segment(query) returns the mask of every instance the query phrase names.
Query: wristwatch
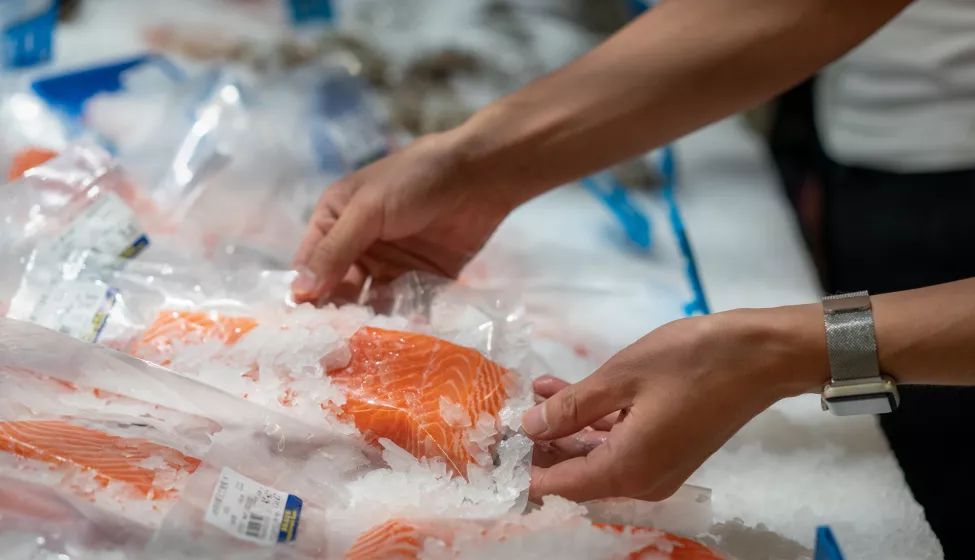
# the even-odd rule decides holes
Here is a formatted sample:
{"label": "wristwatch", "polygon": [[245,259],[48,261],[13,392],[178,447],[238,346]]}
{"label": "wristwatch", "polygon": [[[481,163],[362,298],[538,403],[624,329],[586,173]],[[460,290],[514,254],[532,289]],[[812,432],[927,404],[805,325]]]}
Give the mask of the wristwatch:
{"label": "wristwatch", "polygon": [[824,386],[821,399],[823,410],[827,410],[838,416],[846,416],[889,413],[896,409],[899,404],[899,396],[895,380],[880,373],[873,316],[869,294],[864,291],[823,297],[825,329],[830,370],[832,380]]}

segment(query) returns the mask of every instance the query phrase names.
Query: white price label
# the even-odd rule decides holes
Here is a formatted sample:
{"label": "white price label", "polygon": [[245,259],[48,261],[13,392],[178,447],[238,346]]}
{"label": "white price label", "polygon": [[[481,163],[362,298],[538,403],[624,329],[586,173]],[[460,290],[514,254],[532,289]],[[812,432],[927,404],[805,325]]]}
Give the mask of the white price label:
{"label": "white price label", "polygon": [[134,211],[114,192],[105,192],[73,220],[59,238],[46,246],[45,250],[63,259],[67,259],[73,252],[89,250],[124,258],[133,258],[148,244],[148,239],[139,225]]}
{"label": "white price label", "polygon": [[96,342],[105,324],[117,297],[117,291],[99,282],[73,282],[69,281],[56,285],[39,298],[30,315],[29,320],[37,324],[87,342]]}
{"label": "white price label", "polygon": [[241,539],[262,544],[271,544],[295,541],[303,501],[294,496],[269,488],[228,468],[223,468],[218,482],[205,515],[206,522]]}

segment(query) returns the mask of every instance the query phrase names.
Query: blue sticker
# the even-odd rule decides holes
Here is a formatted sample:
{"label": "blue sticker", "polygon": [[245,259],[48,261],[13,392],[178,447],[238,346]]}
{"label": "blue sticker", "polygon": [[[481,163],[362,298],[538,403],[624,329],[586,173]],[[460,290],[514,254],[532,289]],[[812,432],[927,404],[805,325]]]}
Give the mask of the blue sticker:
{"label": "blue sticker", "polygon": [[92,320],[92,329],[93,335],[90,342],[97,342],[107,322],[107,319],[116,302],[118,295],[118,291],[113,288],[109,288],[106,292],[104,301]]}
{"label": "blue sticker", "polygon": [[300,498],[289,494],[285,505],[278,540],[279,543],[288,543],[296,540],[303,502]]}
{"label": "blue sticker", "polygon": [[134,258],[144,251],[150,245],[149,239],[144,233],[118,256],[123,259],[130,259]]}
{"label": "blue sticker", "polygon": [[[52,58],[54,30],[57,18],[57,2],[53,0],[40,3],[21,0],[0,0],[0,23],[3,27],[3,68],[6,70],[26,68],[49,62]],[[33,13],[28,11],[33,9]]]}

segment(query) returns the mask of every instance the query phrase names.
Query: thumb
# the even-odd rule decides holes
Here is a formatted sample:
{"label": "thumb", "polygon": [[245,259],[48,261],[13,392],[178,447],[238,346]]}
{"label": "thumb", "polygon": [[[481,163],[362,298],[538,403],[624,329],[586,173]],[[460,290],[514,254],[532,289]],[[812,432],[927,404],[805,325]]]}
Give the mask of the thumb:
{"label": "thumb", "polygon": [[542,403],[530,409],[523,415],[522,424],[524,429],[534,440],[550,440],[571,435],[610,414],[629,406],[633,399],[624,385],[611,382],[609,375],[598,370],[593,374],[580,382],[563,388]]}
{"label": "thumb", "polygon": [[378,238],[381,227],[379,220],[380,208],[361,197],[354,197],[331,226],[323,226],[327,221],[314,216],[295,267],[300,273],[293,286],[294,296],[301,301],[316,301],[327,294],[338,285],[355,262]]}

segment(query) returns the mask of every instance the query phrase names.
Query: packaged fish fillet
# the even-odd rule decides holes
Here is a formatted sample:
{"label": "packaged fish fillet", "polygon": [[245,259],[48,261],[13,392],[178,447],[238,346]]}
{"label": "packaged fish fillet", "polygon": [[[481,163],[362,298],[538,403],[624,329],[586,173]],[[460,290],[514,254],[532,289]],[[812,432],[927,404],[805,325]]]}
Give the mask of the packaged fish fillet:
{"label": "packaged fish fillet", "polygon": [[21,257],[34,249],[41,249],[57,258],[66,259],[72,252],[90,250],[123,259],[130,259],[139,255],[151,245],[150,237],[172,235],[174,231],[166,226],[148,195],[122,172],[107,152],[93,145],[71,145],[56,156],[31,167],[16,181],[0,186],[0,196],[4,201],[0,214],[0,250],[8,259]]}
{"label": "packaged fish fillet", "polygon": [[4,553],[4,558],[12,560],[24,560],[40,558],[57,558],[60,553],[79,559],[98,558],[121,558],[139,553],[151,536],[147,527],[125,517],[105,512],[86,499],[56,486],[34,483],[0,474],[0,548]]}
{"label": "packaged fish fillet", "polygon": [[374,558],[431,559],[547,558],[653,560],[675,559],[694,560],[720,560],[720,555],[691,540],[649,528],[594,523],[586,519],[586,507],[554,497],[547,497],[543,506],[532,513],[493,520],[394,519],[375,527],[361,536],[345,554],[346,560],[362,560]]}
{"label": "packaged fish fillet", "polygon": [[[348,507],[345,465],[355,467],[368,462],[368,450],[358,442],[326,430],[318,429],[260,408],[195,381],[101,347],[89,345],[27,323],[0,318],[0,482],[0,493],[21,485],[33,492],[45,489],[59,514],[50,519],[82,528],[75,537],[86,541],[74,544],[91,548],[93,538],[127,551],[147,549],[160,557],[229,551],[246,558],[320,558],[328,548],[325,509]],[[15,532],[18,515],[0,520],[0,532]],[[23,519],[37,514],[31,507],[5,504]],[[341,464],[333,460],[338,456],[349,458]]]}
{"label": "packaged fish fillet", "polygon": [[398,285],[364,294],[363,301],[372,304],[320,308],[289,303],[292,272],[278,271],[243,273],[204,267],[192,269],[135,261],[122,268],[104,262],[104,256],[90,252],[65,264],[34,257],[34,272],[46,276],[54,271],[65,279],[58,293],[92,293],[86,304],[58,305],[32,287],[31,273],[25,275],[10,305],[15,317],[30,317],[32,305],[50,306],[51,328],[75,334],[74,324],[88,327],[89,339],[174,370],[270,410],[356,437],[383,452],[402,468],[369,473],[357,484],[359,511],[348,514],[352,524],[365,523],[373,506],[389,509],[376,498],[400,484],[404,508],[418,505],[421,478],[429,496],[440,491],[443,498],[434,512],[489,511],[494,515],[524,507],[532,442],[519,433],[521,413],[532,404],[527,377],[519,373],[530,369],[532,356],[518,306],[510,304],[499,294],[414,276],[405,277]]}

